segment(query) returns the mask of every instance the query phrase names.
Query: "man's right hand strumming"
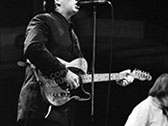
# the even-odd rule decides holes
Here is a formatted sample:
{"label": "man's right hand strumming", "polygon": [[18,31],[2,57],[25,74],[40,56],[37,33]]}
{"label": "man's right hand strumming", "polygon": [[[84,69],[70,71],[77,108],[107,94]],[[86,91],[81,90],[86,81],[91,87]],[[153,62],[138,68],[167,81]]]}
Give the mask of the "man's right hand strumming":
{"label": "man's right hand strumming", "polygon": [[71,90],[74,89],[78,88],[80,85],[80,80],[79,82],[80,79],[78,75],[74,73],[69,70],[68,71],[65,77],[65,83],[66,81],[68,88],[69,86]]}

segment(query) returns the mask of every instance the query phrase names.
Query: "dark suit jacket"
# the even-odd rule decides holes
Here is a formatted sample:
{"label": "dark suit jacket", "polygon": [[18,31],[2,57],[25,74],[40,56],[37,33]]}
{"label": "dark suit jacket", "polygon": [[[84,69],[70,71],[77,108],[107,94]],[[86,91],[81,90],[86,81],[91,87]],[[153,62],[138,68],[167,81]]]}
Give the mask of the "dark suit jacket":
{"label": "dark suit jacket", "polygon": [[[76,36],[71,27],[71,24],[60,14],[56,12],[52,12],[52,13],[39,14],[37,15],[33,18],[32,19],[28,25],[26,33],[26,38],[24,44],[24,55],[26,59],[27,59],[33,64],[45,75],[49,77],[52,73],[60,71],[65,71],[62,76],[65,76],[67,69],[64,65],[59,62],[56,57],[62,58],[63,59],[67,61],[70,61],[76,58],[81,57],[82,57],[82,53],[81,53],[77,36]],[[49,105],[44,102],[40,92],[40,87],[34,75],[33,70],[30,66],[27,66],[26,70],[25,79],[20,94],[18,108],[18,120],[22,119],[27,120],[30,118],[40,119],[43,118],[47,111],[48,106]],[[60,113],[62,113],[62,110],[60,110]]]}

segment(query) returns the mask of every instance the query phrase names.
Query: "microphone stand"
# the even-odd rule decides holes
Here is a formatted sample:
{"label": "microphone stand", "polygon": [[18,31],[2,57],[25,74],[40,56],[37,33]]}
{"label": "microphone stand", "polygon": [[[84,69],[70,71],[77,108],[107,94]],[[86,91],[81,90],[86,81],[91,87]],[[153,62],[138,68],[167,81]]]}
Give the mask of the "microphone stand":
{"label": "microphone stand", "polygon": [[92,126],[94,126],[94,107],[95,105],[94,106],[95,92],[94,77],[95,71],[95,61],[96,47],[96,32],[97,30],[96,25],[97,23],[96,18],[97,12],[96,11],[97,5],[93,5],[93,50],[92,54],[93,52],[92,59],[92,81],[91,90],[92,94],[91,105],[91,122]]}
{"label": "microphone stand", "polygon": [[110,3],[108,1],[104,0],[100,0],[98,1],[91,1],[93,2],[87,1],[82,1],[78,2],[82,5],[83,3],[83,5],[87,4],[91,4],[93,7],[93,49],[92,54],[93,52],[92,59],[92,76],[91,91],[92,96],[91,101],[91,126],[94,126],[95,122],[94,114],[95,114],[94,110],[95,106],[94,99],[95,101],[95,87],[94,83],[95,67],[95,62],[96,46],[96,36],[97,26],[96,28],[97,24],[97,16],[96,18],[97,14],[97,8],[98,4],[102,4],[106,2]]}

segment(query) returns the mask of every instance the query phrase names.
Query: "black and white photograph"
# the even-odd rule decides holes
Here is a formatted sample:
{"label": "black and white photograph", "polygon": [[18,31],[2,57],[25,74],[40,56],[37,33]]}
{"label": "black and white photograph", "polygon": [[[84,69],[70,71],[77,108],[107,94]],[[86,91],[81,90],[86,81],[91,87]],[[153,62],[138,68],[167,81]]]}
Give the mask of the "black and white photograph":
{"label": "black and white photograph", "polygon": [[168,3],[164,0],[67,0],[1,0],[0,3],[0,126],[168,126],[168,20]]}

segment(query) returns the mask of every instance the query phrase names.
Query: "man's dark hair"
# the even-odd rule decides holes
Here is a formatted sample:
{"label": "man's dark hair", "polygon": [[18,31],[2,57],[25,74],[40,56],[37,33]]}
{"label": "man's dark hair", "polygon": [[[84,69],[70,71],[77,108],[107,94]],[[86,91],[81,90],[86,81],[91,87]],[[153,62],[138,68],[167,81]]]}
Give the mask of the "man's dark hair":
{"label": "man's dark hair", "polygon": [[50,12],[54,11],[56,6],[54,0],[44,0],[43,3],[43,7],[44,11],[49,12]]}
{"label": "man's dark hair", "polygon": [[159,99],[165,97],[167,94],[168,96],[168,74],[167,73],[163,73],[165,74],[160,75],[157,79],[152,87],[149,91],[149,95],[154,96],[152,97],[157,97]]}

